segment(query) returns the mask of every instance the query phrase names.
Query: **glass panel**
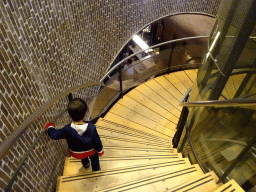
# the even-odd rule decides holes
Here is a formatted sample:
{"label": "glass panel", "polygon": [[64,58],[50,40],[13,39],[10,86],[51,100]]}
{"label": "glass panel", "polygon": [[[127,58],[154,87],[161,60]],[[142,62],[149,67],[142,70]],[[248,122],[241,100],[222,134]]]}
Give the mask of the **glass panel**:
{"label": "glass panel", "polygon": [[[207,38],[199,38],[197,39],[185,40],[160,46],[140,53],[136,54],[125,61],[121,64],[122,68],[122,81],[123,93],[133,87],[137,86],[142,83],[156,75],[166,73],[168,70],[168,66],[170,65],[171,70],[176,70],[192,68],[198,68],[207,40]],[[94,100],[92,102],[93,108],[91,112],[91,119],[97,116],[105,110],[108,105],[109,107],[119,95],[120,90],[120,86],[119,67],[115,68],[104,81],[104,87],[101,87],[101,90]],[[137,47],[128,46],[135,52],[140,50],[135,48]]]}
{"label": "glass panel", "polygon": [[[205,170],[212,169],[219,177],[223,174],[249,142],[255,132],[256,112],[256,107],[247,107],[245,108],[239,107],[217,108],[209,107],[201,108],[201,114],[198,118],[197,125],[191,129],[191,134],[192,142],[196,153]],[[256,170],[254,153],[249,153],[241,166],[237,166],[236,171],[232,171],[232,174],[227,176],[231,179],[235,179],[240,184],[247,182],[254,174]],[[189,155],[192,156],[191,151]]]}
{"label": "glass panel", "polygon": [[[91,119],[95,118],[97,116],[103,112],[106,108],[107,107],[119,96],[119,89],[118,84],[115,84],[115,82],[113,82],[103,88],[101,92],[95,97],[94,98],[91,103],[90,108],[92,108],[91,115]],[[118,81],[117,81],[118,83],[120,82]]]}
{"label": "glass panel", "polygon": [[171,70],[176,70],[195,67],[199,65],[203,52],[203,50],[206,44],[206,39],[198,39],[196,40],[188,40],[165,45],[156,48],[149,52],[140,59],[136,61],[134,60],[131,62],[124,63],[122,72],[123,76],[123,89],[127,90],[132,87],[136,86],[148,79],[152,78],[159,73],[163,73],[168,71],[168,66],[170,65]]}
{"label": "glass panel", "polygon": [[242,186],[243,189],[248,192],[255,192],[256,190],[256,144],[246,155],[241,161],[234,169],[229,175],[230,178],[233,178],[237,180],[239,185]]}

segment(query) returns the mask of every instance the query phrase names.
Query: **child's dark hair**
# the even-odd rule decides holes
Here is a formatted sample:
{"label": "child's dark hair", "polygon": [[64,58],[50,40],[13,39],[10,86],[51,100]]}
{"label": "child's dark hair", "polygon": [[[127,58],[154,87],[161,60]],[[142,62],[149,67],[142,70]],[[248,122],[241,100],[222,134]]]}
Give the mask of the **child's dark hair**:
{"label": "child's dark hair", "polygon": [[88,108],[86,102],[83,100],[79,98],[77,98],[73,99],[70,103],[69,101],[68,108],[68,112],[70,116],[73,120],[74,121],[78,122],[79,121],[83,119]]}

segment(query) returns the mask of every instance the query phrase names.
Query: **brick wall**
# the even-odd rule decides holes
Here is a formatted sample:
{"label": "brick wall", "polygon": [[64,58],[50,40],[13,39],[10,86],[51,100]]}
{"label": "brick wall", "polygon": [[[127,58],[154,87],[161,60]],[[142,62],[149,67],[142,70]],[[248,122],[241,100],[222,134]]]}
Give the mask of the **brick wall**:
{"label": "brick wall", "polygon": [[[15,129],[37,109],[53,97],[69,88],[80,84],[99,80],[106,71],[122,47],[131,37],[135,33],[147,24],[159,18],[173,13],[186,12],[201,12],[215,15],[220,1],[200,0],[185,0],[181,1],[159,0],[142,1],[136,0],[123,1],[119,0],[98,1],[86,0],[69,1],[51,0],[2,0],[0,4],[0,94],[1,100],[0,106],[1,110],[0,123],[0,144],[13,133]],[[13,186],[13,191],[43,191],[54,167],[58,165],[54,171],[50,191],[55,185],[56,177],[61,174],[64,158],[57,162],[58,156],[57,152],[66,149],[66,143],[62,141],[52,141],[44,134],[26,160]],[[50,121],[60,114],[66,109],[67,99],[62,99],[45,112],[34,122],[11,148],[4,158],[0,162],[0,189],[5,188],[23,156],[36,138],[44,129],[45,122]],[[76,96],[83,97],[96,94],[99,87],[95,87],[76,92]],[[58,129],[70,121],[65,113],[56,123]],[[92,98],[86,99],[89,103]]]}

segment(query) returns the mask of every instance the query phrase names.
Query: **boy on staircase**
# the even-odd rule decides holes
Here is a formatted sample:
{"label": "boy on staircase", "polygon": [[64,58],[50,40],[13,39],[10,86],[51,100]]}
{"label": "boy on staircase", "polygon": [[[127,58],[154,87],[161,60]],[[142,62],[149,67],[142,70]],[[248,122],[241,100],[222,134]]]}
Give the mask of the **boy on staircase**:
{"label": "boy on staircase", "polygon": [[104,153],[103,147],[95,126],[92,122],[86,122],[83,120],[88,109],[86,102],[83,100],[78,98],[74,98],[68,105],[68,112],[73,121],[72,123],[65,126],[61,129],[55,129],[54,124],[50,122],[45,125],[46,129],[48,130],[48,134],[51,138],[55,140],[62,139],[66,139],[68,144],[69,152],[71,156],[81,160],[82,163],[85,168],[89,168],[90,163],[88,157],[90,158],[93,171],[100,171],[99,157],[97,156],[102,156]]}

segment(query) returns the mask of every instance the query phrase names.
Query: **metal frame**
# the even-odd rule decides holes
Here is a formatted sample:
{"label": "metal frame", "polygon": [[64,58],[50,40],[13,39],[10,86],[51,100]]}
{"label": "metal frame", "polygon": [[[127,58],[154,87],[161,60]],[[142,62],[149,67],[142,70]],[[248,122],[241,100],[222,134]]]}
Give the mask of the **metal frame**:
{"label": "metal frame", "polygon": [[193,37],[190,37],[178,39],[172,40],[157,44],[157,45],[152,46],[147,49],[144,49],[137,52],[127,57],[121,61],[119,62],[104,75],[100,80],[101,83],[112,71],[113,71],[119,67],[122,63],[142,52],[146,52],[144,51],[151,49],[164,45],[176,42],[178,42],[186,40],[197,39],[203,38],[207,38],[210,36],[197,36]]}
{"label": "metal frame", "polygon": [[137,34],[145,28],[155,22],[161,19],[162,19],[173,16],[180,15],[192,14],[199,15],[207,16],[209,17],[216,18],[216,15],[208,14],[209,13],[195,12],[181,12],[177,13],[174,13],[160,17],[154,20],[149,23],[148,23],[145,25],[140,29],[132,35],[132,37],[127,40],[124,44],[119,50],[114,58],[110,63],[111,63],[108,67],[108,68],[111,67],[111,66],[116,59],[123,49],[127,44],[128,42],[132,40],[133,36]]}
{"label": "metal frame", "polygon": [[241,161],[249,151],[256,143],[256,135],[254,135],[251,140],[247,145],[236,158],[223,174],[219,179],[217,183],[219,183],[223,181],[236,166],[237,164],[241,162]]}
{"label": "metal frame", "polygon": [[[236,38],[234,44],[226,61],[222,68],[222,72],[223,72],[225,76],[219,75],[218,76],[215,85],[214,85],[209,97],[209,100],[217,100],[225,86],[228,79],[231,74],[233,69],[237,62],[250,35],[254,28],[256,21],[252,18],[256,18],[255,6],[256,8],[256,2],[254,1],[253,1],[249,8],[248,12],[244,20],[242,25],[239,29],[239,33],[236,36],[239,38]],[[221,32],[220,38],[220,42],[219,46],[222,46],[229,28],[233,20],[234,14],[235,16],[235,11],[229,11],[226,19],[223,25]],[[232,3],[231,8],[236,7],[239,1],[235,0]],[[215,48],[216,52],[216,53],[220,51],[221,50]]]}
{"label": "metal frame", "polygon": [[248,106],[255,106],[256,104],[256,99],[254,98],[249,98],[245,99],[239,99],[221,100],[216,100],[204,101],[188,102],[184,102],[179,104],[179,106],[194,107],[230,107],[241,106],[239,107]]}

